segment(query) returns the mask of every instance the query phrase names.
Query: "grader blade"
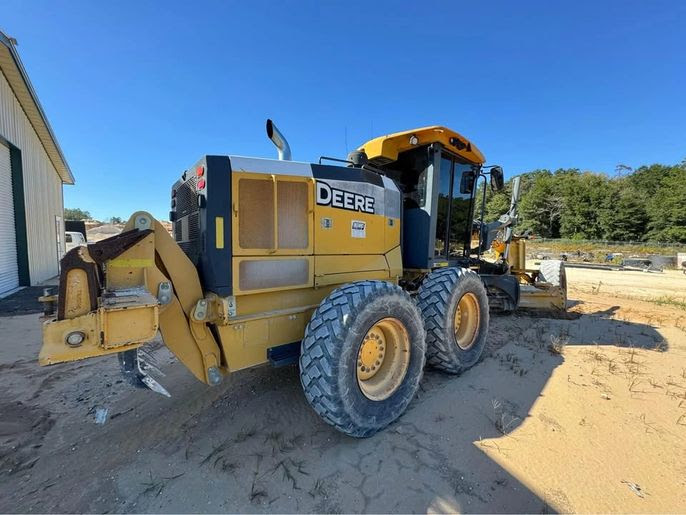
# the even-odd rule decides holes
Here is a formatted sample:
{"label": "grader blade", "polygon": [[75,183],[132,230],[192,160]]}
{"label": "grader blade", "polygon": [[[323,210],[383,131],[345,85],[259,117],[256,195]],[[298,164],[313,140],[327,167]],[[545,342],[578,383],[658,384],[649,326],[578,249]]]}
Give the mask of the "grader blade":
{"label": "grader blade", "polygon": [[525,309],[548,310],[555,310],[564,311],[566,308],[566,293],[558,286],[544,286],[539,283],[535,285],[523,284],[520,285],[520,298],[519,307]]}

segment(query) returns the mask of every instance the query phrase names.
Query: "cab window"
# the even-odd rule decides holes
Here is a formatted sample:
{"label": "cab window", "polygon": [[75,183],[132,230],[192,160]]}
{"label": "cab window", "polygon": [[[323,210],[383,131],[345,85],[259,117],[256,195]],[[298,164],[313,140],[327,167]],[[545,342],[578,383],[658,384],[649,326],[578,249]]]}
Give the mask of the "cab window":
{"label": "cab window", "polygon": [[467,172],[471,170],[471,164],[465,163],[456,160],[454,161],[453,176],[452,195],[450,219],[450,255],[463,255],[465,242],[469,241],[471,221],[471,194],[466,194],[460,193],[460,182],[463,172]]}
{"label": "cab window", "polygon": [[437,214],[436,227],[435,250],[434,254],[436,257],[441,256],[446,256],[446,252],[447,230],[449,222],[452,174],[452,161],[448,156],[442,155],[439,174],[439,184],[437,200]]}
{"label": "cab window", "polygon": [[434,256],[446,258],[460,256],[464,254],[465,243],[468,238],[471,221],[471,194],[460,194],[460,182],[462,173],[471,169],[470,164],[448,154],[442,154],[440,164],[435,245]]}

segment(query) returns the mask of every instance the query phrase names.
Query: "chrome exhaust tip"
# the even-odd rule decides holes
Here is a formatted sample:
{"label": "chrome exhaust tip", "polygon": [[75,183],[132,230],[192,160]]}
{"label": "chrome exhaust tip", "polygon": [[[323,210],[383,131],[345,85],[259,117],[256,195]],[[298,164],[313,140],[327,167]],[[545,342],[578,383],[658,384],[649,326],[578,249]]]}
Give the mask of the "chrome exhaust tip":
{"label": "chrome exhaust tip", "polygon": [[291,149],[286,139],[276,126],[271,119],[267,119],[266,126],[267,135],[277,148],[279,160],[291,160]]}

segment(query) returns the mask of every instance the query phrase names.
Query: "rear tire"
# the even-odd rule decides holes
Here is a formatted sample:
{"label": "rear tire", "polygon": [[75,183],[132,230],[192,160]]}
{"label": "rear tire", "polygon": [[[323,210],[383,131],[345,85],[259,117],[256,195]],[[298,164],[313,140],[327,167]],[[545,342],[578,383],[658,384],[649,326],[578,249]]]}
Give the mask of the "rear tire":
{"label": "rear tire", "polygon": [[423,282],[418,292],[418,306],[421,310],[427,332],[427,362],[434,367],[449,373],[457,374],[476,364],[481,356],[485,346],[489,323],[489,305],[486,290],[479,276],[473,271],[462,268],[446,268],[431,272]]}
{"label": "rear tire", "polygon": [[322,419],[343,433],[356,437],[367,437],[382,429],[395,420],[405,411],[418,389],[425,363],[425,335],[420,312],[408,294],[398,286],[384,281],[359,281],[337,288],[315,310],[305,331],[300,358],[300,377],[306,399]]}

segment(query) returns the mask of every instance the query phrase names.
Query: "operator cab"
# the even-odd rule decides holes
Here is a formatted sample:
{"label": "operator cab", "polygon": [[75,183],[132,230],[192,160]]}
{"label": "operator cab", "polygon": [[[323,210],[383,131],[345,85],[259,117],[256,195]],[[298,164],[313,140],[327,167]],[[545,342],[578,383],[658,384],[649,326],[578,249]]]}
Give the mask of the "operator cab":
{"label": "operator cab", "polygon": [[394,180],[403,193],[403,233],[402,244],[404,266],[409,269],[429,269],[441,266],[468,266],[471,252],[471,238],[475,198],[475,183],[485,159],[482,153],[468,140],[459,134],[444,127],[434,126],[388,135],[369,141],[360,148],[367,156],[369,164],[381,169],[383,173]]}

